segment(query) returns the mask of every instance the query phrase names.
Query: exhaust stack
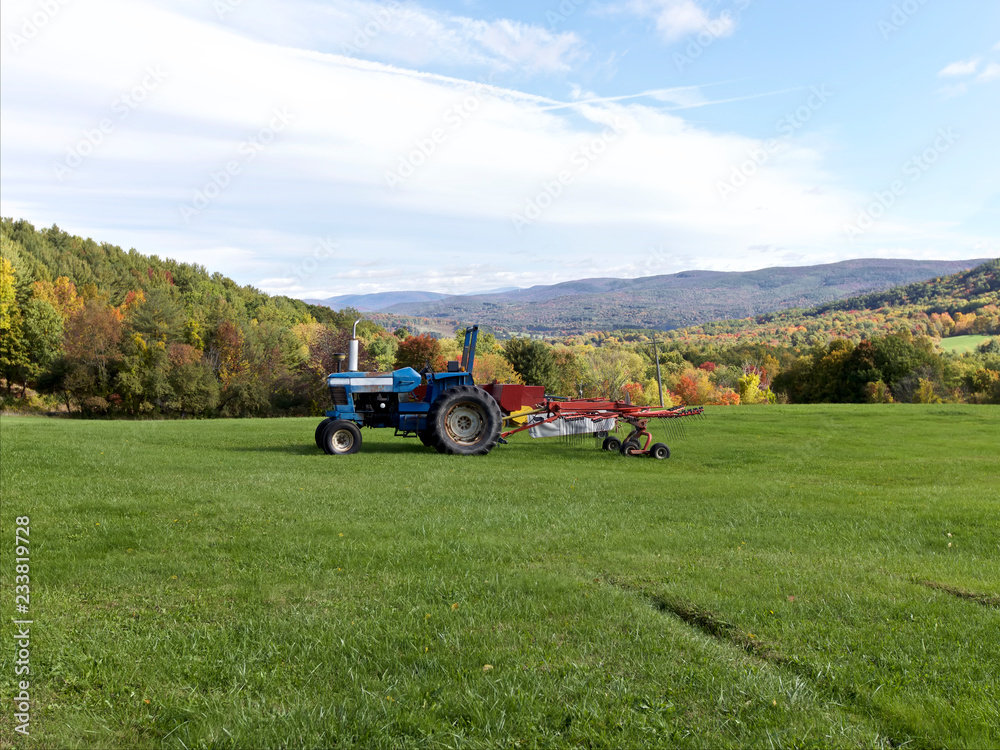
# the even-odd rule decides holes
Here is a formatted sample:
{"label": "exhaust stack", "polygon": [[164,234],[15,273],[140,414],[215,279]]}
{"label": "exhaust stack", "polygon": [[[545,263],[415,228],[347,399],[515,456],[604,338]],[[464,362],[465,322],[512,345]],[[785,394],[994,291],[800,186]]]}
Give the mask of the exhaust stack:
{"label": "exhaust stack", "polygon": [[359,371],[359,342],[356,335],[357,326],[361,319],[358,319],[353,326],[352,337],[349,342],[348,367],[348,372],[355,372]]}

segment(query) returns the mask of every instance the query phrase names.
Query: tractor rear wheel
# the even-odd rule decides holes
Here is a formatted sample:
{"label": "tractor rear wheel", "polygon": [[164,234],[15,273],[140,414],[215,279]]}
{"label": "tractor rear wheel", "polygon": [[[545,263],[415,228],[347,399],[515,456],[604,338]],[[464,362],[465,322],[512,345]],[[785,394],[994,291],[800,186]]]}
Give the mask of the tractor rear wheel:
{"label": "tractor rear wheel", "polygon": [[315,431],[315,442],[317,447],[322,449],[322,444],[323,434],[326,428],[333,419],[328,417],[319,423]]}
{"label": "tractor rear wheel", "polygon": [[668,445],[661,443],[652,444],[648,455],[652,458],[660,460],[666,459],[670,457],[670,451]]}
{"label": "tractor rear wheel", "polygon": [[322,449],[329,455],[348,455],[356,453],[360,450],[362,442],[360,430],[354,422],[343,420],[331,420],[324,431],[322,441]]}
{"label": "tractor rear wheel", "polygon": [[417,437],[424,446],[429,447],[435,447],[437,442],[437,437],[433,430],[428,425],[428,429],[417,432]]}
{"label": "tractor rear wheel", "polygon": [[499,442],[502,422],[502,416],[496,401],[488,394],[475,386],[459,385],[444,391],[432,404],[428,413],[428,432],[436,437],[435,448],[441,453],[453,455],[485,455]]}

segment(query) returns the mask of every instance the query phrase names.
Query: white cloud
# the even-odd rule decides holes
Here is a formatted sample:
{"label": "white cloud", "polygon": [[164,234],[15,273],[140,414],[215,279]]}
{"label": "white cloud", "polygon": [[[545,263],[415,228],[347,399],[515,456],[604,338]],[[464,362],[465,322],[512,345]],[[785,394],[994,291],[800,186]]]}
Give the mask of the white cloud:
{"label": "white cloud", "polygon": [[945,99],[956,97],[966,94],[972,85],[991,82],[1000,78],[1000,63],[994,62],[989,62],[979,71],[982,58],[973,58],[968,60],[953,62],[938,72],[938,77],[947,78],[966,78],[962,81],[948,84],[934,91]]}
{"label": "white cloud", "polygon": [[669,43],[702,31],[706,31],[716,38],[731,35],[735,28],[735,21],[730,11],[724,11],[713,18],[696,0],[629,0],[624,4],[607,7],[610,12],[629,12],[642,17],[654,20],[658,31],[663,39]]}
{"label": "white cloud", "polygon": [[962,82],[963,83],[950,84],[936,90],[935,93],[939,94],[944,99],[948,99],[963,95],[968,92],[968,87],[966,83]]}
{"label": "white cloud", "polygon": [[[571,63],[585,56],[583,40],[573,32],[555,33],[544,27],[505,19],[487,21],[433,10],[412,2],[381,2],[374,0],[327,0],[321,4],[307,0],[289,0],[280,4],[243,2],[222,16],[225,27],[248,33],[262,41],[367,59],[390,61],[416,67],[437,64],[479,67],[496,70],[515,70],[528,75],[558,73],[569,70]],[[164,8],[183,3],[190,13],[217,20],[205,10],[211,3],[199,0],[158,0]]]}
{"label": "white cloud", "polygon": [[[294,45],[266,42],[207,17],[187,16],[144,0],[91,0],[87,6],[71,4],[19,53],[2,48],[3,212],[146,252],[193,262],[272,291],[322,297],[348,292],[422,288],[453,293],[615,274],[667,273],[693,267],[741,269],[780,264],[790,251],[835,260],[844,250],[842,224],[860,202],[825,171],[823,150],[801,142],[768,160],[727,203],[719,198],[718,184],[762,144],[757,140],[698,128],[650,99],[561,103],[524,93]],[[548,38],[529,27],[492,22],[452,31],[492,58],[558,66],[568,52],[545,57]],[[137,84],[148,64],[161,64],[168,78],[123,120],[110,104]],[[63,182],[50,169],[106,117],[115,126]],[[563,172],[571,176],[537,221],[517,233],[510,217],[543,194]],[[275,107],[288,110],[293,120],[251,158],[239,149],[268,125]],[[178,209],[215,182],[217,196],[188,223]],[[659,92],[659,98],[683,107],[702,104],[696,89]],[[408,162],[413,171],[392,191],[385,178]],[[331,237],[337,249],[317,252],[319,239]],[[602,135],[616,119],[622,124],[616,138]],[[256,6],[249,2],[233,11],[227,22]],[[883,243],[889,223],[871,234]],[[223,174],[234,160],[239,173]]]}
{"label": "white cloud", "polygon": [[951,63],[938,72],[938,77],[953,77],[966,76],[975,73],[980,61],[978,57],[964,61],[958,61]]}
{"label": "white cloud", "polygon": [[272,289],[283,289],[294,288],[299,287],[298,280],[291,278],[268,278],[260,280],[258,287]]}
{"label": "white cloud", "polygon": [[994,63],[989,63],[983,71],[977,76],[976,80],[979,82],[988,82],[1000,78],[1000,63]]}
{"label": "white cloud", "polygon": [[502,19],[488,23],[479,21],[467,24],[473,38],[487,50],[511,65],[533,72],[563,72],[571,69],[570,63],[583,55],[580,39],[574,33],[563,33],[554,35],[544,28]]}

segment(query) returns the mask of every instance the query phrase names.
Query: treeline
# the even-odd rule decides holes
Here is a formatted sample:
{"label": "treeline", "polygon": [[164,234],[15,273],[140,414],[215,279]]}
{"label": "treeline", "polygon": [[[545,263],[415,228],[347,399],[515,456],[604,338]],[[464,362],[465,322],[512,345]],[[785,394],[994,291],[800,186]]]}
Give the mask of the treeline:
{"label": "treeline", "polygon": [[909,402],[914,403],[967,402],[976,403],[1000,403],[1000,338],[991,339],[980,345],[975,353],[958,356],[942,354],[930,339],[923,336],[915,337],[905,328],[901,333],[874,337],[856,344],[847,339],[836,339],[823,346],[814,347],[808,354],[801,356],[774,378],[774,387],[796,403],[828,402],[869,403]]}
{"label": "treeline", "polygon": [[[0,374],[4,409],[65,410],[87,416],[249,416],[316,415],[329,407],[324,375],[337,370],[358,313],[351,309],[335,311],[283,297],[272,297],[201,268],[71,236],[55,227],[38,231],[25,221],[0,221]],[[656,377],[659,363],[665,405],[841,401],[952,401],[1000,403],[1000,338],[964,355],[944,354],[931,338],[965,333],[1000,334],[997,260],[975,270],[897,292],[852,301],[848,309],[819,308],[716,323],[659,334],[655,347],[649,330],[601,332],[546,341],[522,337],[501,341],[487,330],[480,337],[474,374],[477,382],[522,382],[541,385],[552,395],[632,399],[633,403],[658,404],[662,395]],[[391,331],[365,320],[358,327],[362,368],[383,371],[405,366],[441,370],[461,356],[461,336],[413,335],[402,326]],[[922,304],[870,307],[895,296]]]}
{"label": "treeline", "polygon": [[[285,297],[273,297],[194,264],[182,263],[72,236],[55,227],[38,231],[28,222],[3,219],[0,228],[0,373],[5,385],[4,407],[24,408],[34,397],[38,409],[63,404],[67,410],[88,415],[194,415],[259,416],[315,413],[326,400],[323,376],[337,368],[335,354],[346,351],[349,327],[359,315],[353,310],[334,311]],[[389,335],[371,323],[358,326],[368,342],[366,365],[387,348],[377,342]]]}

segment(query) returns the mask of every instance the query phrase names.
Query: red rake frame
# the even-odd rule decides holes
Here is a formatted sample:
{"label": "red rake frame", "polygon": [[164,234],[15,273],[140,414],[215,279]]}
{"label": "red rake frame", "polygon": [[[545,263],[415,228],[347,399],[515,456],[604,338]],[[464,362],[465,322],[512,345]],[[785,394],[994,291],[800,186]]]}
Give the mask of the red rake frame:
{"label": "red rake frame", "polygon": [[[625,402],[596,399],[571,399],[567,400],[546,400],[544,404],[533,411],[518,415],[530,418],[525,424],[501,433],[502,439],[535,426],[552,422],[558,419],[569,421],[584,419],[600,420],[615,419],[631,425],[632,430],[622,443],[626,444],[631,440],[638,446],[644,438],[642,447],[629,448],[626,455],[643,455],[649,452],[652,436],[646,428],[650,419],[674,419],[702,415],[704,411],[703,407],[677,407],[667,408],[640,406]],[[531,419],[543,415],[542,419]]]}

